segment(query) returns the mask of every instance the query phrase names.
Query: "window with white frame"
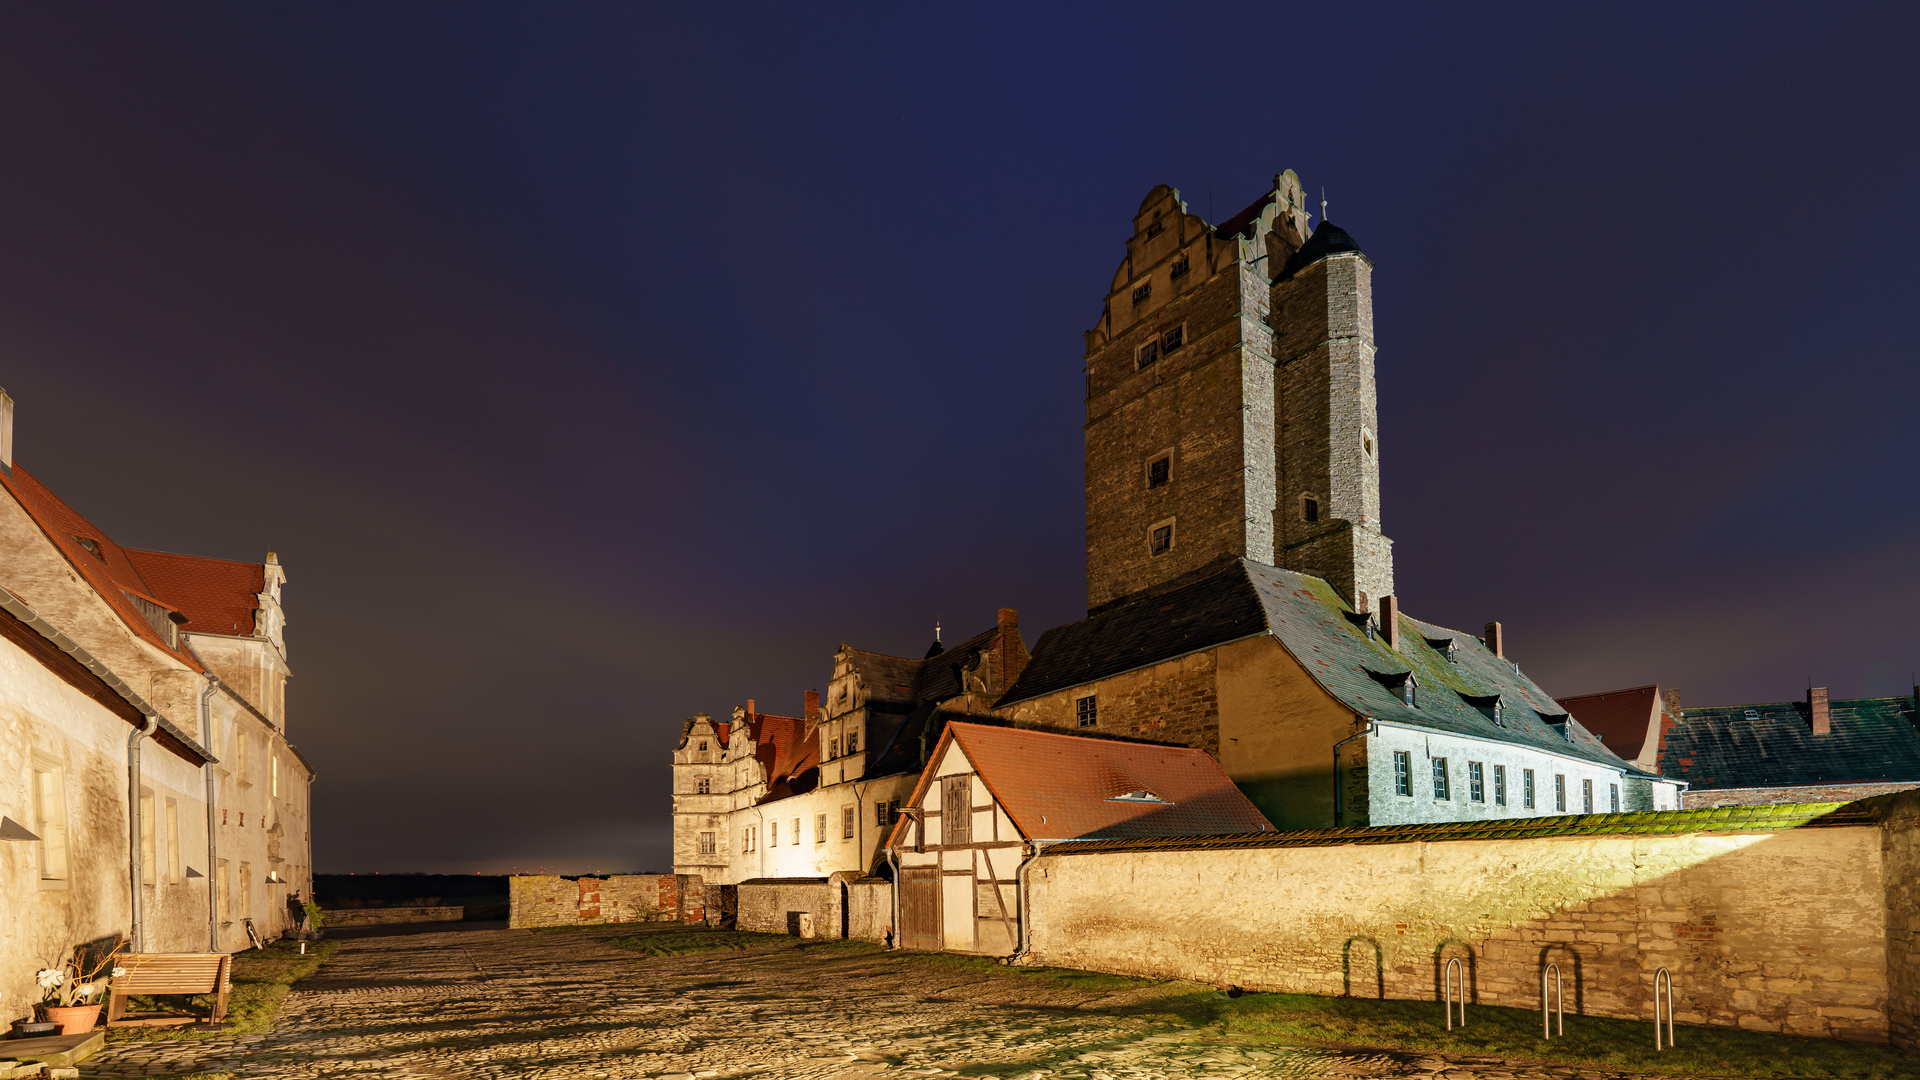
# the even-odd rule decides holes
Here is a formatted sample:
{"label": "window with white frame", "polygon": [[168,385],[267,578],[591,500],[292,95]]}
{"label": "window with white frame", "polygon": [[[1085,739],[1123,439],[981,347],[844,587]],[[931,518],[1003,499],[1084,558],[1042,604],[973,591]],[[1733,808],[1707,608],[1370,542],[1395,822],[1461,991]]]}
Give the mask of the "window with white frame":
{"label": "window with white frame", "polygon": [[716,833],[708,831],[699,833],[698,849],[699,853],[705,855],[716,854]]}
{"label": "window with white frame", "polygon": [[1469,794],[1470,800],[1474,802],[1485,802],[1483,763],[1470,760],[1468,764]]}
{"label": "window with white frame", "polygon": [[1523,769],[1523,808],[1532,809],[1536,807],[1535,773],[1534,769]]}
{"label": "window with white frame", "polygon": [[1609,791],[1610,811],[1616,813],[1620,811],[1620,786],[1616,783],[1609,785]]}
{"label": "window with white frame", "polygon": [[851,839],[855,836],[856,822],[856,807],[852,805],[844,805],[842,809],[842,839]]}
{"label": "window with white frame", "polygon": [[801,818],[795,816],[791,821],[790,835],[791,835],[790,845],[796,845],[800,844],[802,831],[801,824]]}
{"label": "window with white frame", "polygon": [[1562,774],[1555,774],[1554,778],[1555,798],[1555,808],[1557,812],[1565,813],[1567,807],[1566,790],[1566,776]]}
{"label": "window with white frame", "polygon": [[779,833],[778,831],[779,823],[777,819],[769,823],[769,847],[777,847],[779,843],[778,837]]}
{"label": "window with white frame", "polygon": [[1443,757],[1432,757],[1431,762],[1433,796],[1436,801],[1446,801],[1450,799],[1450,792],[1447,759]]}
{"label": "window with white frame", "polygon": [[1401,796],[1412,796],[1411,778],[1410,752],[1403,752],[1395,751],[1393,755],[1395,783],[1395,794]]}
{"label": "window with white frame", "polygon": [[827,837],[827,814],[823,812],[816,815],[815,844],[825,844]]}
{"label": "window with white frame", "polygon": [[1594,812],[1594,798],[1593,781],[1589,779],[1582,779],[1583,793],[1583,813],[1590,814]]}
{"label": "window with white frame", "polygon": [[1494,801],[1497,806],[1507,806],[1506,767],[1497,763],[1493,768]]}

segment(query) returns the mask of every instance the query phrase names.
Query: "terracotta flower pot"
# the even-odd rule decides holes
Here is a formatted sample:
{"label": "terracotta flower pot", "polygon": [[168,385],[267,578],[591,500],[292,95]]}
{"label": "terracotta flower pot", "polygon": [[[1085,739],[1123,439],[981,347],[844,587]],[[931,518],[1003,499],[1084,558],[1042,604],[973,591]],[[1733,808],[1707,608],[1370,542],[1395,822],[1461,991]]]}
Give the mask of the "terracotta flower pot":
{"label": "terracotta flower pot", "polygon": [[91,1005],[64,1007],[46,1006],[45,1012],[49,1021],[60,1025],[60,1034],[65,1035],[79,1034],[92,1031],[96,1024],[101,1007],[100,1003]]}

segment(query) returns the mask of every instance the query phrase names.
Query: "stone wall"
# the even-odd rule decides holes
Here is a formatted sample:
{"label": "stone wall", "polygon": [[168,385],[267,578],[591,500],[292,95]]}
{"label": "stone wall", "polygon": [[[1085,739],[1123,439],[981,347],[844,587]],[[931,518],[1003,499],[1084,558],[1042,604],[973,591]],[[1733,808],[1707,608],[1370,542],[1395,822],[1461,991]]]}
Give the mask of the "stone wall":
{"label": "stone wall", "polygon": [[1218,649],[1207,649],[1078,687],[1024,701],[997,710],[999,715],[1023,727],[1043,727],[1078,733],[1075,699],[1092,694],[1096,697],[1098,722],[1093,732],[1131,736],[1195,747],[1218,757],[1220,753],[1219,705],[1215,677]]}
{"label": "stone wall", "polygon": [[1883,874],[1886,884],[1886,930],[1887,1020],[1891,1042],[1904,1049],[1920,1051],[1920,796],[1909,794],[1889,799],[1882,837]]}
{"label": "stone wall", "polygon": [[620,875],[573,878],[545,875],[522,875],[509,878],[510,900],[509,926],[516,927],[587,925],[650,921],[704,921],[703,894],[699,877],[682,875]]}
{"label": "stone wall", "polygon": [[467,909],[460,906],[420,907],[329,909],[323,913],[322,927],[326,929],[357,926],[432,922],[463,921]]}
{"label": "stone wall", "polygon": [[1858,800],[1920,788],[1920,782],[1893,782],[1881,784],[1841,784],[1792,787],[1689,790],[1682,794],[1682,808],[1689,809]]}
{"label": "stone wall", "polygon": [[1124,851],[1042,855],[1031,872],[1032,963],[1297,993],[1436,1000],[1445,959],[1463,959],[1473,1003],[1536,1008],[1543,965],[1556,962],[1565,977],[1568,1013],[1647,1019],[1655,969],[1673,971],[1679,1021],[1861,1040],[1912,1039],[1919,974],[1912,937],[1920,912],[1912,877],[1920,858],[1915,836],[1916,801],[1906,801],[1901,822],[1876,825],[1654,835],[1595,835],[1318,846]]}
{"label": "stone wall", "polygon": [[883,878],[861,878],[847,882],[843,901],[847,909],[845,927],[849,938],[885,944],[892,936],[893,924],[893,897],[892,882]]}
{"label": "stone wall", "polygon": [[737,929],[765,933],[788,934],[803,937],[838,937],[838,921],[837,887],[831,887],[825,879],[754,879],[739,884],[738,893]]}

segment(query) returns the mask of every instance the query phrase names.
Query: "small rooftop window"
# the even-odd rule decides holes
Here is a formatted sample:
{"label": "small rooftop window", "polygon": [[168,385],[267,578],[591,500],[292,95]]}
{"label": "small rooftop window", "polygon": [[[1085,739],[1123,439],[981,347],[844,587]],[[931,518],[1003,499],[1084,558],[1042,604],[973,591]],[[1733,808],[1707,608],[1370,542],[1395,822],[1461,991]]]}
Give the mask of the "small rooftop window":
{"label": "small rooftop window", "polygon": [[1458,664],[1456,643],[1453,638],[1441,639],[1425,638],[1426,645],[1445,656],[1450,663]]}
{"label": "small rooftop window", "polygon": [[1104,801],[1119,802],[1146,803],[1164,805],[1173,805],[1172,803],[1146,790],[1136,790],[1120,795],[1111,797]]}
{"label": "small rooftop window", "polygon": [[1370,612],[1342,612],[1343,616],[1370,640],[1374,640],[1375,632],[1375,623]]}
{"label": "small rooftop window", "polygon": [[1756,709],[1750,708],[1744,710],[1744,719],[1750,721],[1758,721],[1760,717]]}
{"label": "small rooftop window", "polygon": [[90,538],[69,534],[86,552],[103,562],[105,561],[103,552],[98,542]]}

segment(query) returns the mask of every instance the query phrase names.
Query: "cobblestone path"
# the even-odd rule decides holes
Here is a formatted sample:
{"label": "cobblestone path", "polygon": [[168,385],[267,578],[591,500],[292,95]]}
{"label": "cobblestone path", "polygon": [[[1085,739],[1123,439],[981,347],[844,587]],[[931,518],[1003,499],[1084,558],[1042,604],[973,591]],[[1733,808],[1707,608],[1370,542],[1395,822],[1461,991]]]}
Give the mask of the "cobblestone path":
{"label": "cobblestone path", "polygon": [[316,976],[295,986],[270,1034],[192,1041],[115,1043],[82,1065],[83,1076],[131,1078],[231,1069],[238,1077],[416,1078],[434,1080],[764,1077],[788,1080],[960,1076],[1105,1080],[1170,1077],[1319,1078],[1415,1077],[1430,1080],[1560,1080],[1603,1075],[1568,1069],[1524,1069],[1436,1056],[1230,1045],[1127,1016],[1129,1009],[1150,1010],[1156,989],[1107,995],[928,958],[906,961],[865,946],[823,942],[656,958],[606,941],[644,928],[560,932],[476,931],[348,940]]}

